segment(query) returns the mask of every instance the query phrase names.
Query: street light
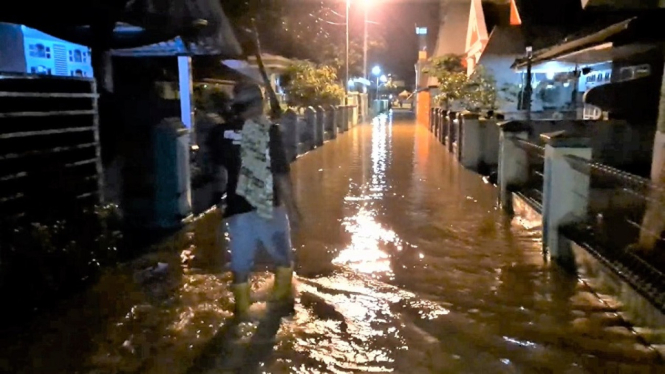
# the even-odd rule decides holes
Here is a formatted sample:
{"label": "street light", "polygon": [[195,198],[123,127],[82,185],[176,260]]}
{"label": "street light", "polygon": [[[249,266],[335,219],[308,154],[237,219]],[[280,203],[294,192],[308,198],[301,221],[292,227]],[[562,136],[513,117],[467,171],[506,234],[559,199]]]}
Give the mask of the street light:
{"label": "street light", "polygon": [[376,91],[375,100],[378,100],[379,98],[379,81],[381,73],[381,69],[379,66],[375,66],[372,70],[372,74],[376,76]]}
{"label": "street light", "polygon": [[378,77],[381,73],[381,68],[378,66],[374,66],[372,70],[372,74]]}
{"label": "street light", "polygon": [[[346,28],[346,39],[345,60],[345,82],[349,81],[349,12],[350,4],[351,0],[346,0],[346,4],[345,8],[346,14],[346,20],[345,24]],[[345,99],[344,101],[345,105],[348,105],[348,83],[345,86]]]}
{"label": "street light", "polygon": [[373,0],[364,0],[363,2],[364,8],[364,30],[363,53],[363,78],[368,79],[367,65],[368,45],[368,14],[370,5]]}

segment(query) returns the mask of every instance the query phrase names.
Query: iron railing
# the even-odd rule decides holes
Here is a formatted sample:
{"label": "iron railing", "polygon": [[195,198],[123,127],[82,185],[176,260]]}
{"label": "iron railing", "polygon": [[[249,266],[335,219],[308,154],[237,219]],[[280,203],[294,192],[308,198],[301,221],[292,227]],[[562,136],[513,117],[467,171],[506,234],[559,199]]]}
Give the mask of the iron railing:
{"label": "iron railing", "polygon": [[[590,178],[589,191],[578,191],[586,184],[572,184],[579,187],[565,186],[554,186],[554,188],[569,188],[571,193],[585,196],[589,202],[587,213],[575,223],[563,228],[563,232],[577,241],[583,243],[590,253],[615,272],[662,311],[665,311],[665,246],[661,237],[661,232],[665,225],[665,190],[649,180],[600,163],[569,155],[565,158],[573,168]],[[641,237],[651,244],[646,248],[641,248],[638,244]]]}
{"label": "iron railing", "polygon": [[542,212],[543,193],[544,153],[544,147],[540,145],[521,139],[515,140],[516,144],[526,152],[527,156],[527,165],[521,165],[522,168],[528,169],[528,178],[526,183],[518,191],[532,207],[541,212]]}

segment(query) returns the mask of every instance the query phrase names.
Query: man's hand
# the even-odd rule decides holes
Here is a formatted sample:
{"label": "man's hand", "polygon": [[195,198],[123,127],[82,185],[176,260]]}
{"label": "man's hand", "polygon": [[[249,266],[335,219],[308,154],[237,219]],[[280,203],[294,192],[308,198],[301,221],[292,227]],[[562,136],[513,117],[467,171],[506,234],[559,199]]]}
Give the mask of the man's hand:
{"label": "man's hand", "polygon": [[292,231],[296,231],[299,229],[302,216],[298,208],[293,195],[293,191],[290,179],[288,174],[276,175],[274,182],[276,183],[278,193],[282,203],[286,208],[290,224]]}
{"label": "man's hand", "polygon": [[297,232],[300,228],[300,225],[302,216],[300,212],[297,208],[298,207],[293,207],[291,208],[287,208],[287,215],[288,213],[290,227],[293,232]]}

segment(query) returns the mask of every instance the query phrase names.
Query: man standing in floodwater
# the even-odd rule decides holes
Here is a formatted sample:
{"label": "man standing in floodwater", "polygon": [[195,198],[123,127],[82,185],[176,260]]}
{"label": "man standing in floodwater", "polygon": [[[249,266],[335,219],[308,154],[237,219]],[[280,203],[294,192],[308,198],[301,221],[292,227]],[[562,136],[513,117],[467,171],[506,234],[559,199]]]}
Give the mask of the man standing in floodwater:
{"label": "man standing in floodwater", "polygon": [[264,115],[263,95],[258,84],[239,83],[234,88],[232,103],[237,119],[221,125],[223,137],[212,144],[213,162],[226,173],[226,205],[223,216],[230,237],[231,267],[233,278],[232,288],[235,298],[235,317],[241,320],[249,319],[250,295],[249,276],[254,264],[254,259],[260,243],[267,251],[275,264],[275,278],[272,299],[273,305],[291,309],[293,305],[292,284],[293,267],[292,262],[291,227],[297,228],[300,216],[293,194],[290,176],[290,166],[284,148],[280,129]]}

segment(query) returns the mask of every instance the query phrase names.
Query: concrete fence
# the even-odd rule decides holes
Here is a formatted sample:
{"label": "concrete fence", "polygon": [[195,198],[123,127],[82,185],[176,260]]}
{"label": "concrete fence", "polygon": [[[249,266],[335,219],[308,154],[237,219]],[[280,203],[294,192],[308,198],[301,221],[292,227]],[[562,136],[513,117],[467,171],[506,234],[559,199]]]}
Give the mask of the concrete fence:
{"label": "concrete fence", "polygon": [[[501,206],[506,211],[520,217],[520,222],[532,228],[542,228],[543,255],[579,274],[601,291],[616,295],[625,306],[626,316],[644,326],[662,330],[665,320],[665,269],[660,265],[654,265],[630,248],[644,235],[651,236],[659,243],[663,242],[660,230],[650,230],[644,212],[650,204],[660,211],[665,210],[665,191],[648,180],[622,170],[634,170],[635,165],[649,165],[652,149],[653,131],[618,120],[590,121],[567,119],[542,119],[498,121],[470,113],[455,114],[435,108],[430,111],[430,131],[466,168],[477,169],[483,164],[497,165],[497,182]],[[649,337],[659,344],[665,343],[665,334]]]}
{"label": "concrete fence", "polygon": [[296,108],[289,109],[282,117],[280,124],[282,129],[284,142],[288,157],[294,161],[298,156],[306,153],[311,150],[324,145],[326,141],[337,138],[339,133],[343,133],[347,131],[358,124],[354,116],[354,110],[357,111],[357,106],[354,105],[336,106]]}
{"label": "concrete fence", "polygon": [[329,105],[325,107],[324,128],[324,141],[335,139],[337,136],[338,131],[337,126],[337,117],[339,116],[339,112],[335,106]]}

